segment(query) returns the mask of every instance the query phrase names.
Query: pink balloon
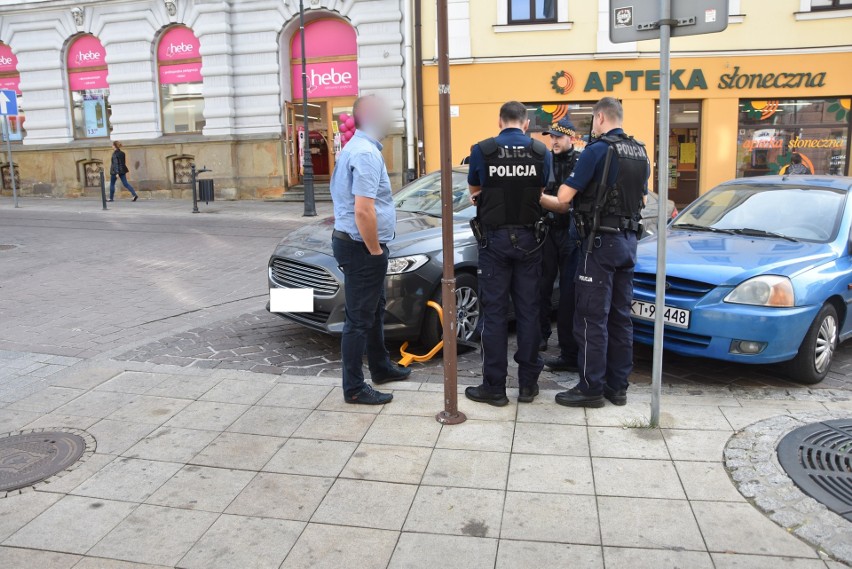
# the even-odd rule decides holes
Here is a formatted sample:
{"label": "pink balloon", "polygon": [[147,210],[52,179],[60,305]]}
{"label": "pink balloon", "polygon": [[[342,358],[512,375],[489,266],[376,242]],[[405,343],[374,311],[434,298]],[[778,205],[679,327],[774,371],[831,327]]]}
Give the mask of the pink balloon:
{"label": "pink balloon", "polygon": [[346,119],[345,123],[349,129],[350,130],[354,130],[355,126],[355,122],[353,116],[352,118],[351,116]]}
{"label": "pink balloon", "polygon": [[341,113],[339,116],[341,122],[344,122],[351,116],[347,113]]}
{"label": "pink balloon", "polygon": [[339,129],[341,133],[347,133],[351,130],[350,129],[346,124],[345,122],[339,125]]}

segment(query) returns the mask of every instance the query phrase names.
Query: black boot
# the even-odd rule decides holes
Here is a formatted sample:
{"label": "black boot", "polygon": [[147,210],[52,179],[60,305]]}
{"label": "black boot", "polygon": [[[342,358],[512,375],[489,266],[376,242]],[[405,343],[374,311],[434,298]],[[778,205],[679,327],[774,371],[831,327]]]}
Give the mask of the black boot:
{"label": "black boot", "polygon": [[623,406],[627,404],[627,390],[617,390],[617,391],[605,389],[604,393],[604,397],[608,400],[613,404],[619,406]]}
{"label": "black boot", "polygon": [[554,358],[549,358],[544,360],[544,365],[552,371],[566,371],[575,373],[579,371],[577,364],[577,358],[567,358],[562,355]]}
{"label": "black boot", "polygon": [[529,403],[533,402],[535,398],[539,393],[539,389],[538,385],[535,385],[531,387],[520,387],[519,391],[518,402]]}
{"label": "black boot", "polygon": [[488,391],[486,387],[482,385],[478,386],[467,387],[465,391],[465,396],[469,399],[473,401],[490,404],[491,405],[501,407],[506,405],[510,402],[505,394],[496,394]]}
{"label": "black boot", "polygon": [[583,393],[579,388],[575,387],[567,391],[558,393],[555,398],[556,403],[568,407],[576,407],[599,408],[605,406],[605,401],[603,395],[590,395]]}

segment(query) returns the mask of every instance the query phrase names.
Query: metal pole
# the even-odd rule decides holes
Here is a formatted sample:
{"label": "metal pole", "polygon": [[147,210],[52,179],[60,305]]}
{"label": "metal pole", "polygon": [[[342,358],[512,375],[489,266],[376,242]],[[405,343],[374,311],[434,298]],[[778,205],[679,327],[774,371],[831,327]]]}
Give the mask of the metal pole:
{"label": "metal pole", "polygon": [[424,122],[423,101],[423,79],[422,70],[423,66],[422,51],[422,25],[421,0],[414,0],[415,53],[415,96],[417,103],[417,141],[418,149],[417,172],[418,177],[425,175],[426,171]]}
{"label": "metal pole", "polygon": [[304,1],[300,0],[299,6],[300,10],[300,25],[301,59],[302,71],[301,75],[302,87],[302,100],[304,132],[303,139],[303,175],[304,197],[304,211],[303,216],[316,216],[314,189],[314,175],[310,150],[310,139],[307,84],[304,9]]}
{"label": "metal pole", "polygon": [[11,126],[9,116],[6,114],[4,123],[6,132],[6,137],[9,167],[10,177],[13,193],[14,208],[19,208],[17,188],[15,176],[15,170],[13,160],[11,140]]}
{"label": "metal pole", "polygon": [[105,183],[105,174],[102,166],[99,172],[99,179],[101,192],[102,202],[102,210],[108,210],[107,203]]}
{"label": "metal pole", "polygon": [[660,87],[658,156],[657,165],[659,207],[657,233],[657,264],[656,271],[654,341],[653,352],[651,414],[650,422],[653,427],[659,427],[664,338],[664,326],[666,270],[666,243],[668,190],[669,176],[668,143],[669,139],[670,65],[671,0],[660,0]]}
{"label": "metal pole", "polygon": [[444,396],[444,410],[436,415],[436,421],[445,424],[456,424],[466,421],[465,415],[458,410],[457,375],[457,317],[455,288],[453,231],[454,219],[452,192],[452,153],[451,142],[448,19],[447,0],[437,0],[438,77],[441,181],[443,273],[442,285],[443,332]]}
{"label": "metal pole", "polygon": [[194,163],[191,166],[191,179],[193,202],[193,208],[192,213],[199,213],[198,204],[197,186],[196,179],[196,167]]}

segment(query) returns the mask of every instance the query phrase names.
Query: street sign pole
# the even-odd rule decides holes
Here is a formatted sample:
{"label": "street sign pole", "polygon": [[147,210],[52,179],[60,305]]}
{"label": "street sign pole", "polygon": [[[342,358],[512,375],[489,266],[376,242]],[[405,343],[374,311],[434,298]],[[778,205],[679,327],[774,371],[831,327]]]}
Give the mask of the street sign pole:
{"label": "street sign pole", "polygon": [[663,361],[666,273],[667,205],[668,201],[669,167],[670,93],[671,84],[670,47],[671,37],[697,35],[724,31],[728,26],[729,0],[624,0],[610,0],[611,11],[609,24],[610,38],[613,43],[633,42],[660,38],[660,87],[658,136],[657,185],[659,212],[657,223],[657,244],[652,381],[651,413],[650,424],[654,427],[659,427]]}
{"label": "street sign pole", "polygon": [[443,267],[442,291],[443,328],[444,404],[444,410],[436,414],[436,421],[445,424],[458,424],[466,421],[466,416],[458,410],[457,373],[457,318],[455,286],[453,229],[454,219],[452,185],[452,157],[451,138],[448,15],[447,0],[437,0],[437,25],[440,157],[441,180]]}
{"label": "street sign pole", "polygon": [[659,426],[663,357],[666,271],[666,244],[668,191],[669,177],[669,150],[668,146],[670,118],[670,44],[672,20],[671,15],[671,0],[660,0],[660,98],[658,152],[657,167],[659,208],[657,223],[657,243],[654,340],[652,367],[652,387],[650,424],[654,427]]}
{"label": "street sign pole", "polygon": [[18,196],[15,175],[15,171],[12,152],[11,139],[11,128],[9,116],[7,114],[4,118],[4,126],[8,157],[10,178],[13,191],[13,200],[15,208],[19,208]]}

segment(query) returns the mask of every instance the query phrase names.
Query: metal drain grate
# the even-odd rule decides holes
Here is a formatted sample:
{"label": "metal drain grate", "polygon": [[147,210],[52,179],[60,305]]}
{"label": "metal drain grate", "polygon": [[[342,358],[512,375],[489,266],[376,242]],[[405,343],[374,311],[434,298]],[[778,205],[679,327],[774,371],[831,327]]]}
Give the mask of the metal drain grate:
{"label": "metal drain grate", "polygon": [[0,438],[0,492],[11,491],[30,486],[66,469],[76,462],[86,450],[86,440],[77,434],[58,431],[44,431],[18,434]]}
{"label": "metal drain grate", "polygon": [[839,419],[810,424],[792,431],[781,440],[777,448],[777,455],[780,463],[788,475],[801,490],[847,520],[852,521],[852,419]]}

